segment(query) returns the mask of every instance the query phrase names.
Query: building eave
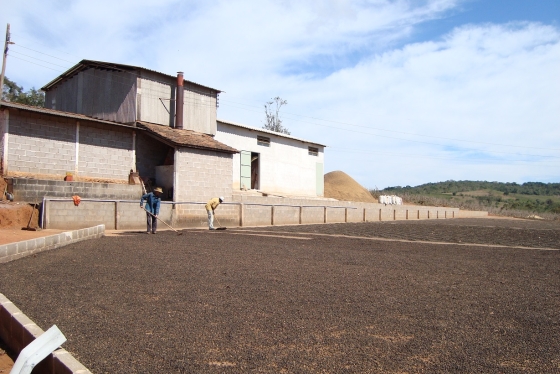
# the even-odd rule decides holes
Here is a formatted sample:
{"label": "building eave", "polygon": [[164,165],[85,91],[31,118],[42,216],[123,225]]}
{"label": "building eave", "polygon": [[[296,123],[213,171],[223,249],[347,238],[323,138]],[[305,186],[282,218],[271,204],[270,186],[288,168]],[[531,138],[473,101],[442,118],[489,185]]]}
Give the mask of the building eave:
{"label": "building eave", "polygon": [[308,144],[315,145],[323,147],[327,147],[327,146],[319,143],[299,138],[289,135],[277,132],[259,128],[252,127],[247,125],[229,121],[218,119],[217,122],[227,125],[246,129],[252,131],[260,133],[272,135],[293,140],[294,140]]}
{"label": "building eave", "polygon": [[[137,66],[107,62],[90,60],[86,60],[84,59],[41,88],[42,91],[47,91],[53,88],[62,81],[69,79],[81,71],[91,67],[95,67],[109,70],[120,71],[144,71],[157,74],[167,78],[176,80],[176,76],[170,75],[153,70]],[[215,92],[218,94],[223,91],[188,80],[184,80],[184,82],[198,86]]]}
{"label": "building eave", "polygon": [[39,107],[31,106],[23,104],[15,103],[4,101],[0,101],[0,108],[4,107],[9,108],[42,114],[50,115],[54,116],[74,119],[79,120],[105,124],[113,126],[125,127],[130,128],[136,128],[135,124],[128,124],[98,119],[91,117],[85,115],[61,111]]}
{"label": "building eave", "polygon": [[239,153],[238,150],[216,140],[212,136],[194,131],[183,129],[175,129],[168,126],[139,121],[137,123],[137,128],[145,130],[151,136],[171,146],[205,150],[231,154]]}

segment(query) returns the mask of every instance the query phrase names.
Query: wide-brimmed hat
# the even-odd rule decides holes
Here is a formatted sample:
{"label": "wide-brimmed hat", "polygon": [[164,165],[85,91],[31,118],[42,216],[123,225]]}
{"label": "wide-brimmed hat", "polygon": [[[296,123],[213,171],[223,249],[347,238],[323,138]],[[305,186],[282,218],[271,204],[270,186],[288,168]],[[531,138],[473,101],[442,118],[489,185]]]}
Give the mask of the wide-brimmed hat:
{"label": "wide-brimmed hat", "polygon": [[154,192],[156,192],[163,193],[162,188],[158,187],[156,187],[155,189],[154,187]]}

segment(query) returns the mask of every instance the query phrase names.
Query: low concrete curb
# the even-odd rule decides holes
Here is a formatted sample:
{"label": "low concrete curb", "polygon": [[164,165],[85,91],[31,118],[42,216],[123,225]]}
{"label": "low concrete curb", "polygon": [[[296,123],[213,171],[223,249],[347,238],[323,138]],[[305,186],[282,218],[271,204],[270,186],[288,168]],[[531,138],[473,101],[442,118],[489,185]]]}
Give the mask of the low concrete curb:
{"label": "low concrete curb", "polygon": [[18,242],[8,244],[0,245],[0,263],[4,263],[37,253],[43,251],[58,248],[66,245],[85,240],[97,238],[104,236],[105,229],[105,225],[101,224],[96,226],[77,230],[64,232],[59,234]]}
{"label": "low concrete curb", "polygon": [[[19,310],[10,300],[0,293],[0,337],[5,344],[17,355],[30,343],[44,333],[44,331]],[[50,374],[92,374],[89,370],[64,349],[59,348],[39,363],[33,371]]]}

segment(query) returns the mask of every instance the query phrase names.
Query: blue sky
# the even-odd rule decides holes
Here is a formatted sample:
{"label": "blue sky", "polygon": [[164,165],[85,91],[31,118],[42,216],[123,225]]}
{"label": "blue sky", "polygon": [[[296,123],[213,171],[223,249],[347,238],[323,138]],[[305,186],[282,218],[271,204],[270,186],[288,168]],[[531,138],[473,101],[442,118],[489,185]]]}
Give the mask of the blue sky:
{"label": "blue sky", "polygon": [[263,104],[278,95],[289,102],[280,113],[292,135],[327,145],[324,171],[343,170],[367,188],[417,184],[450,180],[484,180],[522,183],[527,181],[560,182],[560,0],[529,1],[515,0],[309,0],[185,1],[175,0],[23,1],[3,0],[0,27],[10,22],[14,44],[9,52],[6,76],[27,88],[42,86],[83,58],[136,65],[173,75],[184,70],[186,79],[223,90],[217,117],[261,128],[264,118]]}

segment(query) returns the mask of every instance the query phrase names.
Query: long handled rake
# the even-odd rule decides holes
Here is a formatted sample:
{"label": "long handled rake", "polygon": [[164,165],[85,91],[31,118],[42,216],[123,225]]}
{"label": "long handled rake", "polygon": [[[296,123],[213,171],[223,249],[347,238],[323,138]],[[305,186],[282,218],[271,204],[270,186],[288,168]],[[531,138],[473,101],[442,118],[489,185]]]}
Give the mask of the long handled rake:
{"label": "long handled rake", "polygon": [[174,231],[179,235],[182,235],[182,233],[178,231],[168,224],[165,221],[148,211],[143,207],[144,210],[149,214],[162,222],[167,226]]}
{"label": "long handled rake", "polygon": [[214,217],[218,223],[220,227],[216,228],[216,230],[226,230],[227,228],[222,226],[217,217],[216,216],[215,214]]}

